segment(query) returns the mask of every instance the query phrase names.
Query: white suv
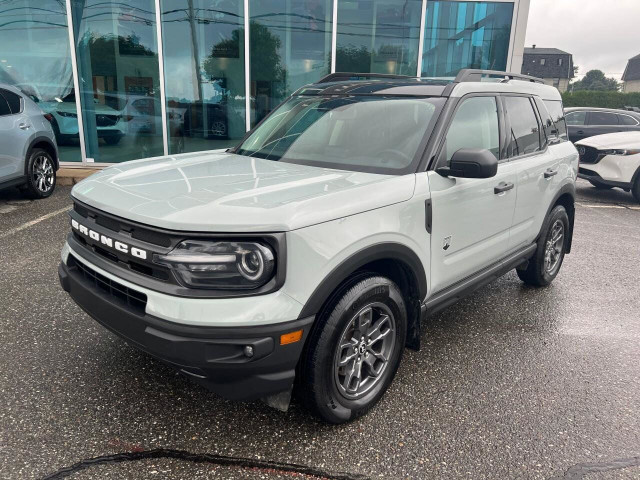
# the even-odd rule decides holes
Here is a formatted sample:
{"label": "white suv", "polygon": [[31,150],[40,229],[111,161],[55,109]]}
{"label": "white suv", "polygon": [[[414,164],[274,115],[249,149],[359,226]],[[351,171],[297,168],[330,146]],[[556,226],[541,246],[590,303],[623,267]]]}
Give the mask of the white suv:
{"label": "white suv", "polygon": [[97,173],[74,187],[71,227],[59,271],[62,287],[96,320],[137,347],[165,361],[225,398],[249,400],[261,398],[280,408],[286,407],[295,381],[303,403],[327,422],[341,423],[364,413],[380,399],[396,373],[405,346],[419,348],[421,320],[514,268],[525,283],[545,287],[555,278],[571,246],[578,154],[567,138],[559,92],[535,79],[512,74],[464,70],[452,81],[365,74],[334,74],[300,89],[252,130],[238,147],[223,153],[197,153],[125,163]]}

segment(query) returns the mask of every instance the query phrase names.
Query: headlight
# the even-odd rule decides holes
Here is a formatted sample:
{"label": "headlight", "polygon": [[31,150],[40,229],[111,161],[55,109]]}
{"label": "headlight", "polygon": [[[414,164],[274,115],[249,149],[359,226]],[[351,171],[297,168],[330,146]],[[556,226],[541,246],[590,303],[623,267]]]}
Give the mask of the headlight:
{"label": "headlight", "polygon": [[603,154],[607,155],[611,155],[624,156],[640,154],[640,149],[612,149],[614,150],[609,150],[603,151]]}
{"label": "headlight", "polygon": [[166,255],[154,255],[154,262],[170,267],[181,282],[187,287],[205,289],[254,289],[264,285],[273,277],[275,268],[275,256],[270,246],[257,242],[244,242],[185,240],[176,246],[176,248]]}

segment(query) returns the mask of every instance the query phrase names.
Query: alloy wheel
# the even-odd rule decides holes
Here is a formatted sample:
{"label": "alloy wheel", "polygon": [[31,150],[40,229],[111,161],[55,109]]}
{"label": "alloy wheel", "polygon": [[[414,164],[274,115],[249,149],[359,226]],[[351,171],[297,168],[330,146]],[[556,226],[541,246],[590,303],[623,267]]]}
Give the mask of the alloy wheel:
{"label": "alloy wheel", "polygon": [[554,275],[559,268],[564,248],[564,225],[562,221],[558,219],[554,223],[549,232],[546,242],[544,260],[545,270],[547,274]]}
{"label": "alloy wheel", "polygon": [[396,321],[390,309],[382,303],[373,303],[364,307],[349,321],[340,338],[334,357],[334,378],[338,389],[343,396],[348,399],[356,399],[362,397],[381,381],[392,357],[397,334]]}
{"label": "alloy wheel", "polygon": [[32,174],[34,186],[42,193],[48,193],[53,188],[55,177],[55,173],[51,159],[44,155],[39,155],[34,161]]}
{"label": "alloy wheel", "polygon": [[225,122],[221,121],[214,121],[212,125],[210,130],[212,135],[221,137],[226,135],[227,131],[227,128]]}

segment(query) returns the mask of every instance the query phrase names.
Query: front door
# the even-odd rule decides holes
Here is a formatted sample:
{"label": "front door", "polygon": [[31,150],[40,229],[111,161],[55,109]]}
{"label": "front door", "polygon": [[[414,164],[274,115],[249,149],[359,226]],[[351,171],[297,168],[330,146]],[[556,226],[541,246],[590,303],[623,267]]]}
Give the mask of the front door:
{"label": "front door", "polygon": [[[428,172],[432,206],[431,265],[431,292],[435,293],[494,263],[507,254],[509,234],[516,202],[516,186],[517,176],[514,167],[507,162],[500,162],[496,177],[481,179],[444,177],[434,171]],[[461,100],[454,115],[438,157],[438,165],[443,166],[449,162],[454,152],[462,148],[481,148],[489,150],[500,158],[500,118],[497,101],[494,96],[475,96]]]}

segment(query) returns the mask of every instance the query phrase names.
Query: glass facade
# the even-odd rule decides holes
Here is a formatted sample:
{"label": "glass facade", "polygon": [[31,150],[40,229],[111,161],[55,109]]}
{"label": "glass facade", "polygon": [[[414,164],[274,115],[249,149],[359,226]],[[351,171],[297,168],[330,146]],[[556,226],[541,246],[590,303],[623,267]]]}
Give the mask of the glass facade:
{"label": "glass facade", "polygon": [[221,148],[237,143],[246,133],[245,106],[245,53],[243,0],[162,0],[162,23],[169,143],[169,154]]}
{"label": "glass facade", "polygon": [[249,126],[255,125],[295,90],[334,71],[432,76],[454,76],[461,68],[506,69],[509,58],[512,19],[519,0],[496,2],[455,0],[248,0],[50,0],[0,0],[0,82],[18,86],[51,115],[63,162],[90,162],[113,163],[168,154],[228,148],[237,145]]}
{"label": "glass facade", "polygon": [[70,53],[66,7],[64,1],[54,0],[9,0],[0,2],[0,83],[10,84],[20,88],[35,101],[46,112],[53,115],[52,125],[60,148],[61,161],[74,162],[82,161],[78,140],[78,119],[73,84],[73,71]]}
{"label": "glass facade", "polygon": [[458,1],[432,1],[427,1],[422,69],[422,76],[455,76],[458,71],[465,68],[475,68],[497,70],[504,70],[507,64],[514,4],[513,3]]}
{"label": "glass facade", "polygon": [[336,71],[364,73],[369,72],[391,74],[415,75],[417,67],[422,0],[343,0],[338,3],[338,19],[336,61]]}
{"label": "glass facade", "polygon": [[330,73],[331,59],[332,0],[250,0],[250,28],[251,92],[252,125],[258,122],[295,90]]}

